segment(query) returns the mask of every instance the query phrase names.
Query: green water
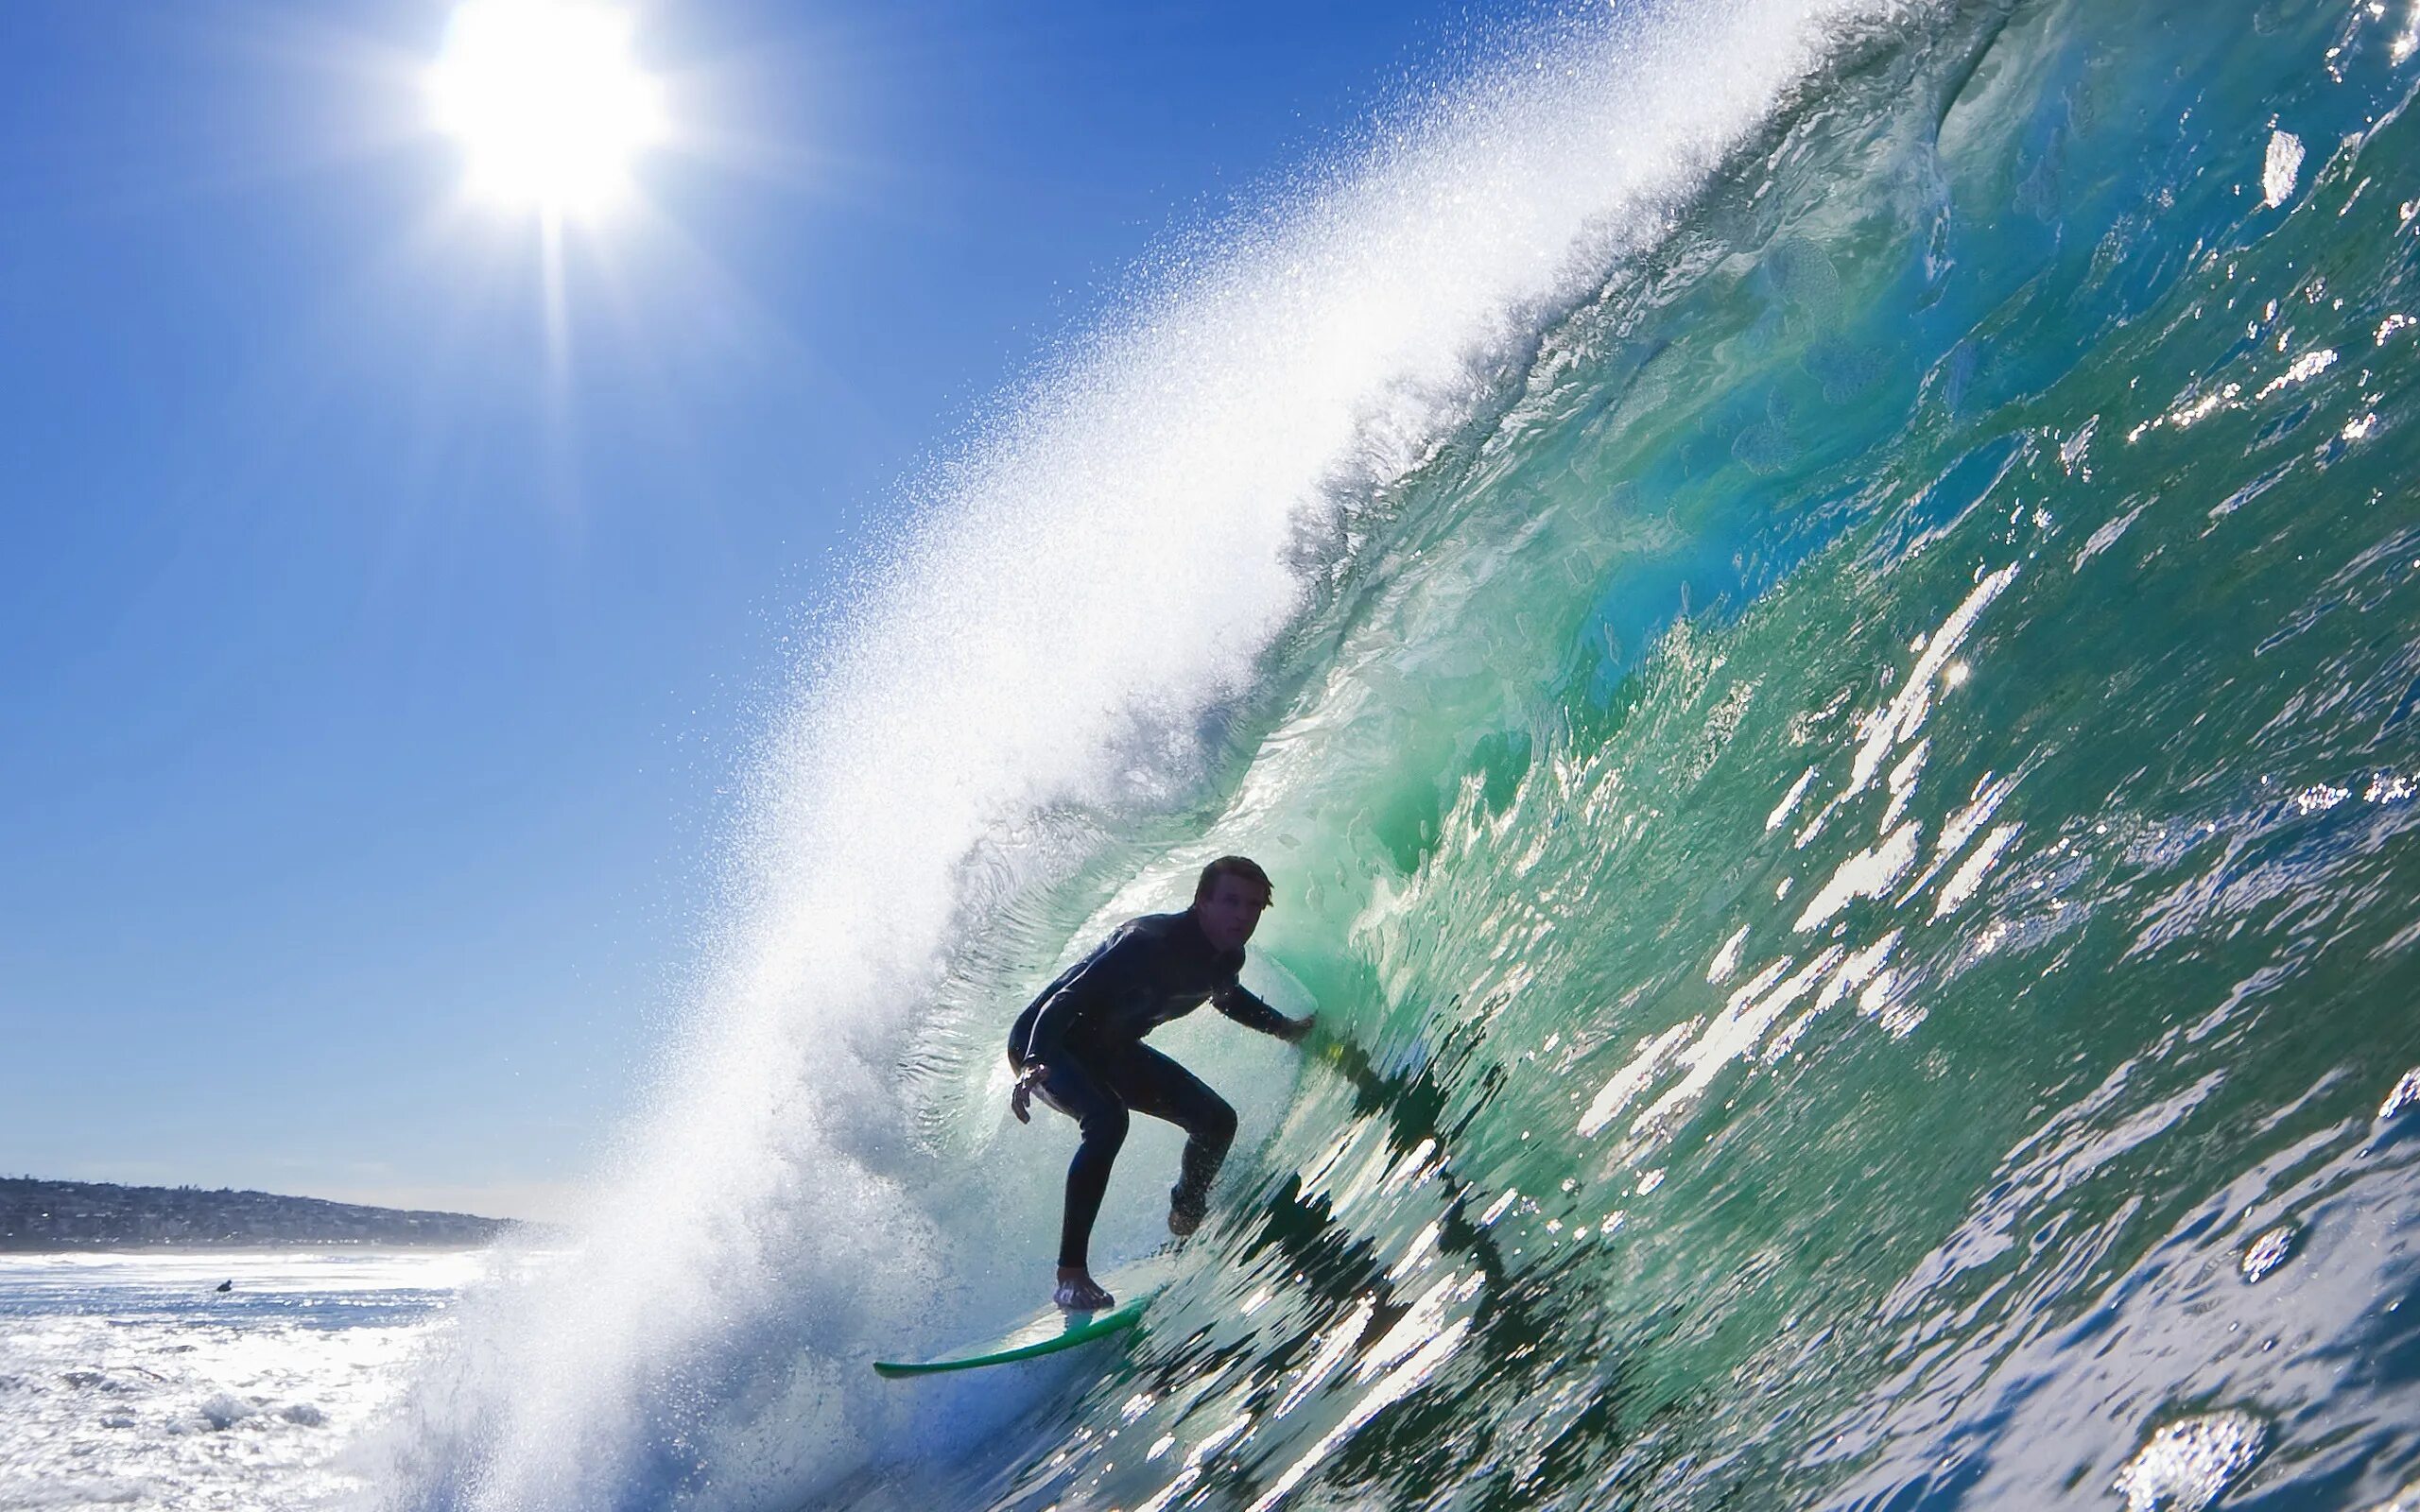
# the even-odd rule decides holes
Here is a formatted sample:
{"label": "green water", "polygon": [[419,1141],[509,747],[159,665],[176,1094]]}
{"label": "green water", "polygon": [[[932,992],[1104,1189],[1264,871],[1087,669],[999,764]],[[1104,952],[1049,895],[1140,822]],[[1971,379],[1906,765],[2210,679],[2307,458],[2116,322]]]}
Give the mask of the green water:
{"label": "green water", "polygon": [[1325,1041],[1121,1369],[1047,1402],[967,1494],[1020,1507],[1569,1507],[2368,1506],[2420,1474],[2420,1338],[2411,1320],[2420,1126],[2395,1091],[2420,1061],[2420,443],[2414,443],[2420,139],[2409,10],[2273,3],[1978,7],[1856,40],[1653,245],[1548,329],[1487,418],[1329,544],[1335,587],[1270,661],[1263,698],[1239,717],[1224,810],[1191,849],[1253,852],[1280,873],[1281,903],[1255,944],[1321,1005]]}

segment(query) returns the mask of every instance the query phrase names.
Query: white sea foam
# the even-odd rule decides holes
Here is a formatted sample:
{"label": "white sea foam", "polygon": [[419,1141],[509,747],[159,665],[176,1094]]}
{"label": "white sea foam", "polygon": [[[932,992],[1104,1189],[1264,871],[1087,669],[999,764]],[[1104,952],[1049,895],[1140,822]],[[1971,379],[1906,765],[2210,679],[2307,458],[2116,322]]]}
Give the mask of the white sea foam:
{"label": "white sea foam", "polygon": [[2228,1410],[2203,1415],[2162,1427],[2120,1471],[2113,1487],[2125,1497],[2128,1512],[2197,1512],[2212,1503],[2258,1456],[2267,1436],[2264,1423],[2245,1412]]}
{"label": "white sea foam", "polygon": [[539,1284],[490,1297],[472,1312],[459,1353],[426,1381],[397,1437],[396,1502],[535,1512],[645,1501],[631,1486],[712,1484],[717,1506],[794,1506],[869,1457],[970,1441],[989,1426],[977,1399],[874,1392],[865,1354],[1031,1290],[1045,1259],[1037,1233],[1008,1243],[997,1185],[1043,1177],[1064,1146],[1030,1134],[969,1172],[920,1151],[895,1072],[969,907],[966,863],[989,840],[1064,804],[1161,803],[1195,775],[1198,721],[1249,682],[1256,658],[1305,600],[1295,550],[1306,523],[1416,466],[1487,400],[1494,360],[1516,352],[1545,317],[1588,291],[1619,250],[1660,235],[1672,204],[1821,58],[1825,38],[1852,15],[1898,8],[1772,1],[1715,18],[1663,15],[1561,26],[1536,47],[1476,72],[1365,152],[1208,242],[1049,372],[920,490],[920,508],[768,741],[731,875],[729,914],[652,1110],[631,1131],[585,1218],[582,1248]]}
{"label": "white sea foam", "polygon": [[325,1251],[277,1253],[215,1251],[0,1255],[0,1508],[117,1506],[135,1512],[250,1512],[315,1506],[362,1485],[345,1455],[346,1439],[401,1391],[409,1361],[445,1323],[444,1301],[485,1263],[477,1254]]}
{"label": "white sea foam", "polygon": [[2292,195],[2305,154],[2304,145],[2296,135],[2283,130],[2273,130],[2264,156],[2262,181],[2264,208],[2273,208],[2283,204]]}

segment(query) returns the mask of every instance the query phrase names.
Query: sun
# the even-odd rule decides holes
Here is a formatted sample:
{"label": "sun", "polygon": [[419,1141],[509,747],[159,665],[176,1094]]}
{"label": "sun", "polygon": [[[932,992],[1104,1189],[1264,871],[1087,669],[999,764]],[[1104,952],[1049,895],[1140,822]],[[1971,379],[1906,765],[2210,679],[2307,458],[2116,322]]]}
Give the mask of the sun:
{"label": "sun", "polygon": [[632,21],[627,12],[585,0],[468,0],[456,9],[427,83],[437,124],[458,141],[465,154],[467,186],[476,198],[509,208],[534,211],[550,219],[596,217],[631,198],[634,160],[667,132],[661,86],[632,58]]}

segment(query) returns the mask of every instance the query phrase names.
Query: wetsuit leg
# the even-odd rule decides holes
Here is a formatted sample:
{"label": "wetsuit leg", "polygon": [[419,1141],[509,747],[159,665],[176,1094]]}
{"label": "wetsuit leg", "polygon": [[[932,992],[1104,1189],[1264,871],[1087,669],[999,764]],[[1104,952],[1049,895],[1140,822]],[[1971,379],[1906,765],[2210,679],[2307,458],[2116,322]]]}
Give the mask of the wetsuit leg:
{"label": "wetsuit leg", "polygon": [[1086,1269],[1089,1237],[1102,1202],[1113,1163],[1129,1129],[1128,1107],[1102,1085],[1084,1062],[1063,1048],[1051,1060],[1046,1074],[1036,1089],[1043,1101],[1079,1123],[1081,1138],[1067,1170],[1059,1266]]}
{"label": "wetsuit leg", "polygon": [[1125,1047],[1097,1069],[1108,1090],[1132,1109],[1177,1125],[1187,1133],[1179,1180],[1170,1193],[1172,1209],[1198,1214],[1236,1134],[1236,1117],[1232,1108],[1216,1092],[1172,1059],[1141,1044]]}

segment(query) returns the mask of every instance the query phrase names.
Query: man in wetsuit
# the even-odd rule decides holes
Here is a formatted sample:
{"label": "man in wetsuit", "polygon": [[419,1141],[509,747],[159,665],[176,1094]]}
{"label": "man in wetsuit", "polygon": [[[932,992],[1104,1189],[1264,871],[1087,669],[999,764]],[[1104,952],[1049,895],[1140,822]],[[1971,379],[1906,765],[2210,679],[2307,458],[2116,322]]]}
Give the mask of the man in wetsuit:
{"label": "man in wetsuit", "polygon": [[1308,1033],[1316,1016],[1289,1020],[1242,988],[1237,979],[1247,942],[1270,900],[1270,883],[1258,864],[1230,855],[1204,868],[1188,911],[1135,918],[1051,984],[1020,1015],[1011,1032],[1007,1057],[1017,1077],[1010,1107],[1019,1122],[1029,1122],[1028,1101],[1034,1095],[1080,1124],[1081,1140],[1069,1167],[1054,1301],[1071,1311],[1109,1308],[1115,1300],[1088,1275],[1087,1245],[1132,1109],[1176,1124],[1187,1133],[1179,1180],[1170,1193],[1169,1229],[1180,1238],[1194,1231],[1203,1217],[1208,1191],[1236,1131],[1236,1114],[1226,1102],[1177,1063],[1140,1042],[1154,1028],[1208,1002],[1238,1023],[1292,1042]]}

